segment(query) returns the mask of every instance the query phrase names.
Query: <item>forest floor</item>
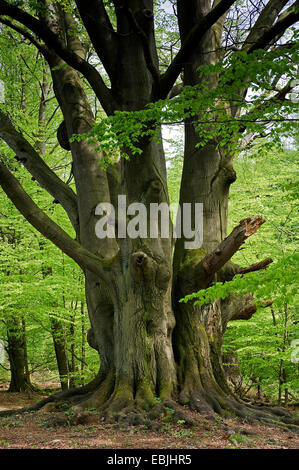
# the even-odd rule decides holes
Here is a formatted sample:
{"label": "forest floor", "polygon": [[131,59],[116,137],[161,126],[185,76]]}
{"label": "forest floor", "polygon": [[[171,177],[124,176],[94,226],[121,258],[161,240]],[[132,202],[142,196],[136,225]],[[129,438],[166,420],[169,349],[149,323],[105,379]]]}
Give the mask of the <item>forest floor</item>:
{"label": "forest floor", "polygon": [[[102,423],[96,413],[91,413],[84,424],[55,423],[53,419],[55,413],[40,411],[39,412],[19,414],[8,417],[0,417],[0,449],[162,449],[299,449],[299,436],[291,431],[287,431],[279,427],[272,427],[256,424],[248,424],[236,419],[225,419],[219,418],[214,421],[200,418],[198,414],[187,411],[196,423],[192,428],[179,421],[177,424],[164,423],[160,430],[154,431],[147,429],[143,426],[124,426]],[[2,386],[0,390],[0,411],[30,406],[46,396],[41,393],[32,393],[30,397],[25,393],[7,393]]]}

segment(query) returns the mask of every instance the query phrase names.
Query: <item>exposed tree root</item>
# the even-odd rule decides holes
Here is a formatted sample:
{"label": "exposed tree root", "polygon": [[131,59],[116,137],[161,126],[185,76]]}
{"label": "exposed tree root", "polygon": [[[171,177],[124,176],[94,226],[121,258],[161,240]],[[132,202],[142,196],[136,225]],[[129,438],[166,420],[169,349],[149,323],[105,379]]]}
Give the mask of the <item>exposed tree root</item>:
{"label": "exposed tree root", "polygon": [[[194,420],[189,417],[187,411],[171,398],[161,400],[155,397],[151,389],[141,385],[134,395],[132,387],[127,384],[115,383],[114,378],[114,373],[110,372],[104,379],[100,374],[91,382],[85,386],[53,394],[40,402],[27,408],[0,411],[0,417],[8,416],[41,410],[52,411],[62,415],[59,411],[72,410],[73,424],[78,424],[82,418],[92,411],[98,411],[100,420],[110,423],[117,423],[121,425],[144,425],[153,430],[157,430],[165,423],[182,421],[189,426],[194,425]],[[197,412],[199,418],[214,419],[219,415],[225,418],[239,418],[248,423],[260,423],[273,426],[278,426],[299,433],[299,418],[294,417],[285,409],[263,405],[246,404],[224,394],[199,392],[199,390],[189,394],[189,399],[180,397],[180,403]]]}

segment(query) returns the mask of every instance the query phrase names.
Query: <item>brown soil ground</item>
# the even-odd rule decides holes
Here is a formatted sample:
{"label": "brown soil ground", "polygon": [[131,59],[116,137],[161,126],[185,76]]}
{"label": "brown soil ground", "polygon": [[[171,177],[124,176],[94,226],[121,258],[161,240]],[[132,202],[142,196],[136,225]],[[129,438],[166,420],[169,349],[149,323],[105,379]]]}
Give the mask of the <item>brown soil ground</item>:
{"label": "brown soil ground", "polygon": [[[197,423],[191,427],[181,422],[174,424],[164,423],[160,430],[154,431],[147,429],[143,426],[124,426],[102,423],[96,413],[90,413],[83,424],[71,425],[67,423],[61,424],[53,419],[57,413],[45,412],[38,412],[15,415],[8,417],[0,417],[0,449],[144,449],[285,449],[299,449],[299,436],[289,431],[285,431],[280,428],[260,425],[249,425],[240,420],[224,419],[219,418],[215,421],[211,421],[201,418],[195,413],[184,410]],[[0,410],[12,409],[25,407],[35,403],[45,396],[40,393],[34,393],[30,395],[23,393],[9,393],[5,391],[0,391]],[[65,415],[67,421],[67,413],[59,413]]]}

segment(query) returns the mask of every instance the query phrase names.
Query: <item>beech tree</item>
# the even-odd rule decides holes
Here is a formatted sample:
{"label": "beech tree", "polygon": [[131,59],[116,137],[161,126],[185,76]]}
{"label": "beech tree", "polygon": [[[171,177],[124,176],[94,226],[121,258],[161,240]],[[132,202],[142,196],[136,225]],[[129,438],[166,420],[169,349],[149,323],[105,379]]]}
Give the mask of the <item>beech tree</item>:
{"label": "beech tree", "polygon": [[[229,281],[238,273],[244,274],[266,268],[272,260],[268,259],[244,268],[231,262],[231,257],[265,221],[260,215],[240,214],[241,223],[227,236],[227,212],[229,188],[236,178],[232,163],[233,153],[230,143],[247,130],[240,110],[252,83],[250,75],[237,79],[238,69],[232,65],[230,83],[234,85],[231,100],[224,99],[227,123],[237,122],[237,128],[224,137],[209,120],[210,136],[205,142],[196,124],[206,119],[200,108],[181,116],[185,121],[185,155],[180,190],[180,204],[203,202],[203,242],[201,248],[185,249],[186,238],[163,237],[160,229],[158,238],[98,238],[95,231],[98,216],[95,210],[99,203],[110,203],[117,208],[118,195],[126,195],[127,204],[142,202],[147,208],[152,203],[169,203],[165,157],[161,141],[153,136],[160,135],[160,123],[145,113],[141,131],[136,133],[134,144],[124,138],[115,144],[120,157],[113,165],[105,165],[108,149],[98,133],[99,145],[90,141],[95,122],[94,96],[107,116],[112,119],[153,108],[156,102],[166,106],[185,89],[204,85],[207,94],[218,89],[222,72],[201,74],[198,68],[221,65],[228,53],[241,52],[244,63],[258,51],[273,51],[278,56],[293,46],[283,35],[299,19],[298,4],[281,0],[258,1],[255,6],[233,0],[179,0],[172,2],[180,40],[180,48],[166,66],[161,61],[154,13],[158,3],[151,0],[8,1],[0,0],[0,22],[18,33],[44,56],[50,68],[55,94],[64,118],[57,134],[60,145],[71,152],[75,191],[48,166],[41,152],[34,148],[15,125],[3,106],[0,110],[0,137],[13,149],[19,161],[39,184],[61,204],[70,220],[75,234],[71,237],[37,205],[15,177],[9,163],[2,157],[0,165],[0,183],[4,191],[24,217],[41,233],[75,261],[84,271],[87,303],[91,326],[88,335],[89,345],[99,352],[100,369],[95,379],[86,386],[49,397],[46,401],[69,400],[79,410],[95,406],[108,419],[113,419],[123,412],[137,411],[159,417],[177,401],[207,416],[219,413],[274,421],[274,410],[264,410],[246,406],[234,397],[226,382],[222,364],[221,351],[226,325],[230,320],[250,317],[256,310],[253,295],[218,299],[202,306],[179,302],[187,295],[210,286],[216,280]],[[261,102],[248,120],[255,123],[270,103],[283,104],[293,85],[268,78],[268,99]],[[282,420],[289,422],[290,418],[279,411]],[[127,136],[130,130],[123,126],[122,136]],[[195,229],[195,219],[192,213],[191,224]]]}

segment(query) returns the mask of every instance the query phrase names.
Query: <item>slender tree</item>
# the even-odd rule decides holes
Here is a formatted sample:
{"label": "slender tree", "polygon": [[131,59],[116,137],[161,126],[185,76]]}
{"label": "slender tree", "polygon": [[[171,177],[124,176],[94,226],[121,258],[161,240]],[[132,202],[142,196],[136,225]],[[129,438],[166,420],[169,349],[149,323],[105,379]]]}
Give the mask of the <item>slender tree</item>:
{"label": "slender tree", "polygon": [[[235,0],[179,0],[175,3],[181,46],[166,68],[160,66],[154,24],[154,2],[150,0],[115,0],[108,2],[101,0],[80,0],[63,3],[43,1],[17,3],[0,0],[0,21],[22,35],[44,56],[50,67],[55,95],[65,119],[57,132],[60,144],[71,151],[76,193],[52,171],[41,156],[15,127],[9,116],[0,110],[0,136],[14,151],[23,165],[42,187],[64,207],[75,231],[75,240],[48,217],[33,201],[4,162],[0,163],[0,185],[17,208],[34,227],[78,263],[85,275],[87,304],[91,325],[88,335],[89,344],[99,352],[100,370],[94,381],[84,387],[50,398],[56,400],[65,398],[78,400],[77,408],[96,406],[110,419],[123,410],[156,410],[158,415],[165,412],[163,405],[174,406],[174,398],[207,415],[230,412],[245,417],[271,419],[268,412],[246,407],[233,398],[226,382],[221,361],[221,345],[227,322],[235,318],[249,318],[255,310],[252,296],[228,302],[216,301],[203,307],[178,303],[182,297],[194,291],[208,287],[217,276],[225,281],[236,274],[266,268],[271,259],[243,269],[229,261],[246,239],[257,231],[264,221],[261,216],[246,217],[226,238],[228,194],[230,185],[236,178],[229,151],[221,147],[217,136],[198,149],[199,135],[190,118],[185,121],[185,156],[179,203],[202,202],[204,206],[204,236],[202,248],[194,250],[186,250],[183,237],[174,244],[173,237],[164,238],[159,230],[159,238],[97,238],[95,228],[98,218],[94,210],[100,202],[112,203],[117,208],[118,195],[126,195],[127,205],[139,201],[149,207],[150,203],[169,203],[164,152],[161,142],[146,136],[138,138],[141,155],[133,155],[129,144],[119,150],[130,156],[105,170],[102,165],[106,157],[104,152],[84,139],[70,139],[72,135],[89,134],[96,118],[89,97],[91,89],[108,117],[119,111],[141,111],[149,104],[174,97],[182,87],[177,80],[182,73],[184,86],[202,84],[197,67],[221,62],[223,58],[218,52],[224,38],[226,19],[235,6]],[[270,0],[265,4],[259,1],[249,16],[247,34],[236,34],[237,48],[247,56],[259,49],[268,49],[298,20],[297,1],[286,11],[286,0]],[[237,118],[241,112],[235,100],[228,104],[231,119]],[[213,74],[204,78],[207,89],[215,89],[218,83]],[[250,85],[248,80],[241,84],[237,95],[244,98]],[[199,112],[195,119],[200,121],[202,116]]]}

